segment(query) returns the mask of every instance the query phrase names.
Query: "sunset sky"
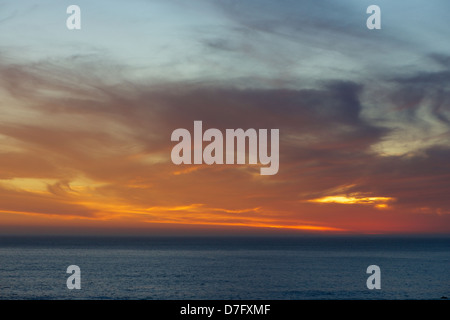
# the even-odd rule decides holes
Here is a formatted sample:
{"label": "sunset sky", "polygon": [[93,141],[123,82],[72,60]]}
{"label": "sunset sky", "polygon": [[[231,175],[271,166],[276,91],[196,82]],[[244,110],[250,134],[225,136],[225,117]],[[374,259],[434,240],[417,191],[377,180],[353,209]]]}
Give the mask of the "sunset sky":
{"label": "sunset sky", "polygon": [[[216,0],[48,1],[27,0],[23,1],[0,1],[0,234],[221,234],[450,234],[450,56],[449,23],[449,0],[417,1],[357,0],[335,1]],[[260,165],[173,165],[171,133],[178,128],[193,130],[194,120],[202,120],[204,129],[280,129],[280,157],[278,174],[269,176],[260,175]],[[374,4],[381,6],[382,30],[368,30],[366,7]],[[81,7],[81,30],[66,29],[67,8],[74,3]]]}

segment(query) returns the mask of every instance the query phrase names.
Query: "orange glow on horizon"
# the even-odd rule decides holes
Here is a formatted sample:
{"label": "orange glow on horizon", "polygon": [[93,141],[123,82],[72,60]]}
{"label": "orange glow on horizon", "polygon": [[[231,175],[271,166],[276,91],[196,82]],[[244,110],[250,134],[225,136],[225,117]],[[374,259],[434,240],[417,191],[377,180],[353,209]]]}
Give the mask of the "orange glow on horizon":
{"label": "orange glow on horizon", "polygon": [[[172,201],[163,197],[153,205],[149,207],[149,201],[136,201],[133,197],[125,198],[103,190],[108,187],[108,183],[82,178],[67,182],[55,183],[47,179],[18,179],[2,181],[2,189],[13,197],[14,206],[8,205],[7,194],[0,203],[0,217],[2,225],[43,226],[63,226],[71,225],[82,227],[124,228],[157,229],[160,224],[164,229],[173,226],[174,230],[184,226],[193,230],[197,227],[222,227],[226,230],[243,227],[254,228],[262,231],[271,229],[326,233],[361,233],[365,234],[389,232],[401,229],[401,220],[391,219],[393,226],[386,230],[381,221],[386,218],[380,216],[380,220],[369,220],[374,218],[367,214],[378,210],[392,212],[390,204],[396,200],[392,197],[381,197],[355,193],[344,195],[329,196],[305,201],[292,202],[291,206],[285,205],[273,205],[265,201],[251,201],[251,197],[244,198],[239,201],[223,201],[220,193],[215,197],[204,198],[205,203],[190,203],[179,199],[183,193],[172,196]],[[132,194],[142,192],[149,195],[156,191],[150,186],[136,189],[127,185],[123,188]],[[332,204],[345,205],[348,209],[341,211],[335,208],[331,211],[324,204]],[[201,192],[207,194],[211,189],[206,185]],[[185,192],[191,196],[200,189],[194,190],[191,194],[188,187]],[[361,210],[361,205],[367,208]]]}

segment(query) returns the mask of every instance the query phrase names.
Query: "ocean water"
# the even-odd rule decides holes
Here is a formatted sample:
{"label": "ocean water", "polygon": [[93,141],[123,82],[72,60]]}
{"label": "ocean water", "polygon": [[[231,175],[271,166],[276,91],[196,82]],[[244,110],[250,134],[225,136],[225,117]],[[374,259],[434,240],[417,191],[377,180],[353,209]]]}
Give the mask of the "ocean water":
{"label": "ocean water", "polygon": [[[344,299],[439,299],[444,296],[450,297],[450,238],[359,238],[353,237],[325,238],[136,238],[16,237],[0,237],[0,299],[155,299],[159,300],[198,299],[266,299],[271,300]],[[366,272],[368,265],[379,265],[381,272],[381,290],[369,290],[365,283],[369,276]],[[65,272],[69,265],[78,265],[81,270],[81,290],[68,290],[66,280],[71,275]]]}

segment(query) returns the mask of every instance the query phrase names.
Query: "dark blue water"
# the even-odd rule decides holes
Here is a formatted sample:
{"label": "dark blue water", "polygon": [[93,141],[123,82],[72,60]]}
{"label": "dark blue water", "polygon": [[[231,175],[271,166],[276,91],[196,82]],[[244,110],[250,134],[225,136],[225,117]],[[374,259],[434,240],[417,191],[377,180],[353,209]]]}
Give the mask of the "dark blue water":
{"label": "dark blue water", "polygon": [[[297,299],[439,299],[443,296],[450,297],[450,238],[418,239],[392,238],[174,238],[89,238],[33,237],[26,238],[0,237],[0,299],[267,299],[274,300]],[[378,265],[381,269],[381,290],[369,290],[366,286],[367,275],[366,270],[369,265]],[[65,272],[69,265],[78,265],[81,270],[81,290],[69,290],[65,283],[70,275]]]}

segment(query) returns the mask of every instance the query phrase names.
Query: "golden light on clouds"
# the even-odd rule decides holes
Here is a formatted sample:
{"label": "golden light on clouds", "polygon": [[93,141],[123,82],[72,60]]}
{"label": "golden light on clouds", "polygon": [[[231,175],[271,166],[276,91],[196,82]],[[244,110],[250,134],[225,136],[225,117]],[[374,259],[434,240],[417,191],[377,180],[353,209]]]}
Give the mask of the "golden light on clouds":
{"label": "golden light on clouds", "polygon": [[[235,223],[223,222],[219,223],[209,222],[202,222],[196,221],[191,223],[185,223],[183,224],[202,225],[216,226],[237,227],[241,227],[262,228],[277,229],[296,230],[307,231],[330,232],[344,232],[348,230],[339,228],[329,227],[325,226],[305,225],[278,225],[269,223]],[[151,223],[155,223],[155,221],[147,220],[146,222]],[[166,223],[164,222],[156,221],[158,223]]]}
{"label": "golden light on clouds", "polygon": [[390,197],[376,197],[372,196],[370,197],[359,194],[353,194],[351,195],[343,195],[327,196],[320,198],[309,200],[307,202],[318,203],[332,203],[348,205],[356,204],[369,205],[373,206],[378,209],[389,209],[389,203],[393,202],[397,199]]}

